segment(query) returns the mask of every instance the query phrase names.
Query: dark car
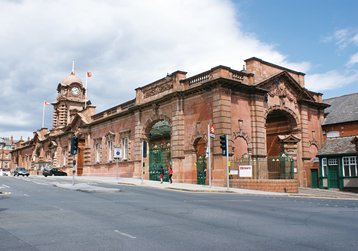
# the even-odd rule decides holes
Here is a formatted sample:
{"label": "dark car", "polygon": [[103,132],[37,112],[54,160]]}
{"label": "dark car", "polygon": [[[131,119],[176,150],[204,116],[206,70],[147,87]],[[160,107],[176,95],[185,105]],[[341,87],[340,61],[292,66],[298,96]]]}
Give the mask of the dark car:
{"label": "dark car", "polygon": [[19,175],[25,176],[29,176],[29,174],[28,170],[25,169],[27,168],[21,167],[17,167],[16,169],[15,167],[14,174],[13,172],[14,176],[21,176]]}
{"label": "dark car", "polygon": [[45,169],[43,170],[43,174],[45,177],[50,176],[67,176],[67,173],[62,171],[57,168],[53,168],[49,169]]}

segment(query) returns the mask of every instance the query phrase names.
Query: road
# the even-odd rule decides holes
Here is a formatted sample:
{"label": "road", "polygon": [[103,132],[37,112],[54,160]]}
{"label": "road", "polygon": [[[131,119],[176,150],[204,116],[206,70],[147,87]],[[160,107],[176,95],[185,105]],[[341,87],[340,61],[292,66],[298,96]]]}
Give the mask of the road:
{"label": "road", "polygon": [[95,184],[101,186],[120,188],[121,192],[96,192],[92,193],[76,191],[55,187],[45,177],[0,177],[0,191],[12,192],[8,195],[0,195],[0,250],[167,250],[318,250],[357,250],[358,242],[358,201],[282,197],[278,196],[260,196],[217,193],[191,193],[132,186]]}

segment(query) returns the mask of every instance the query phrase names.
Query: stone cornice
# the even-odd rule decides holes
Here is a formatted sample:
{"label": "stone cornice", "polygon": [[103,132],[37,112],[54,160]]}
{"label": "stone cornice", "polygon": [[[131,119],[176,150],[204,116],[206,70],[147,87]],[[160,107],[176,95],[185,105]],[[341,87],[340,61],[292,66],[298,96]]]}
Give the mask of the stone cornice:
{"label": "stone cornice", "polygon": [[[130,114],[134,113],[135,111],[144,109],[150,107],[154,104],[162,103],[177,97],[183,97],[188,96],[195,93],[205,92],[209,90],[219,86],[237,91],[238,90],[243,91],[249,93],[256,93],[260,95],[263,95],[267,93],[267,90],[250,85],[247,85],[231,79],[223,78],[216,78],[216,79],[204,83],[200,85],[195,86],[185,90],[181,90],[175,91],[159,98],[154,100],[149,101],[145,103],[134,105],[130,107],[126,110],[111,114],[97,120],[93,121],[83,127],[89,127],[124,116]],[[94,119],[98,114],[92,116]],[[110,111],[112,108],[106,110]]]}

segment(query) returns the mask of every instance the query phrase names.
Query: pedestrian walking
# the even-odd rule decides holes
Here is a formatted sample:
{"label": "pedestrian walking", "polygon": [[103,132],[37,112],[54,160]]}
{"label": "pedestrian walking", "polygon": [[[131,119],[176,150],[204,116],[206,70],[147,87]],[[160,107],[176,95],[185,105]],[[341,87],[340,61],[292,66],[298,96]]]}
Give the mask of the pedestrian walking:
{"label": "pedestrian walking", "polygon": [[171,166],[170,166],[168,171],[169,177],[169,182],[172,183],[172,179],[173,171]]}
{"label": "pedestrian walking", "polygon": [[164,171],[163,165],[162,167],[161,165],[160,172],[160,182],[163,183]]}

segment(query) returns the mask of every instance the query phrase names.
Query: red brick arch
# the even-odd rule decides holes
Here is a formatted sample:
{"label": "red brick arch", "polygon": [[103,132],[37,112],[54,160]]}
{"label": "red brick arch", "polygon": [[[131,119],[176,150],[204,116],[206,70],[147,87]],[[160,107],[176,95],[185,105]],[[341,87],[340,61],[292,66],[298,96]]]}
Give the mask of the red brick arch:
{"label": "red brick arch", "polygon": [[147,138],[149,134],[151,129],[152,129],[153,125],[159,121],[164,121],[168,122],[171,128],[172,128],[172,122],[170,118],[164,115],[156,115],[151,118],[150,118],[145,122],[144,127],[144,132]]}
{"label": "red brick arch", "polygon": [[265,120],[266,121],[269,114],[274,111],[280,111],[285,113],[289,115],[288,118],[289,118],[291,123],[297,126],[299,125],[299,118],[294,111],[293,112],[290,108],[278,106],[279,105],[274,105],[276,106],[272,106],[267,109],[264,116]]}

